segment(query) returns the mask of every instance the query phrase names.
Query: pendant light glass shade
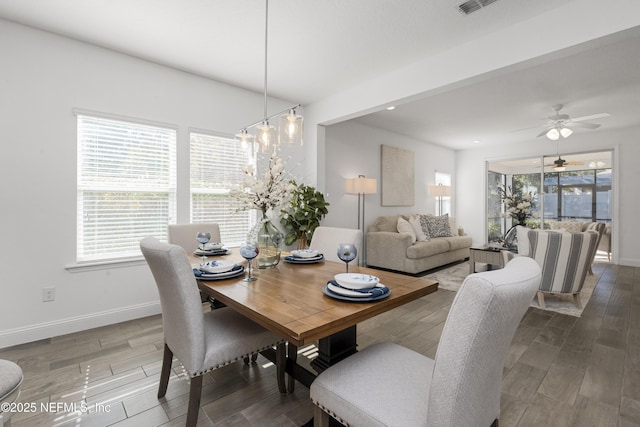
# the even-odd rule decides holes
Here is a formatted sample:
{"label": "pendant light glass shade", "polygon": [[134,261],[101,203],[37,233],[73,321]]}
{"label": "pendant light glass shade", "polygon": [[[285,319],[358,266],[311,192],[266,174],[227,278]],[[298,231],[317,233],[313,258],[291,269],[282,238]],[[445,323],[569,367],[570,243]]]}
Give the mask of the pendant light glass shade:
{"label": "pendant light glass shade", "polygon": [[270,125],[267,120],[260,125],[256,127],[256,141],[259,143],[261,151],[265,151],[272,146],[277,143],[277,138],[278,138],[275,126]]}
{"label": "pendant light glass shade", "polygon": [[297,113],[293,109],[287,114],[280,116],[279,131],[279,144],[298,144],[303,145],[303,134],[304,130],[303,125],[303,117],[295,114]]}

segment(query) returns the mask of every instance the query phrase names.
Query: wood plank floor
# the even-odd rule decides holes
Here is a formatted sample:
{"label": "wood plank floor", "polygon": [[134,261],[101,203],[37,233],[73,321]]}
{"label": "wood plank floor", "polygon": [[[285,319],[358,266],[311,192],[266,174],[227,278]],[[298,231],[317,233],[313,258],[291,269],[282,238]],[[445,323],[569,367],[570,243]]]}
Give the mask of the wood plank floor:
{"label": "wood plank floor", "polygon": [[[601,277],[581,319],[530,308],[520,324],[510,349],[503,377],[501,426],[604,426],[621,427],[640,426],[640,268],[621,267],[599,262],[594,270]],[[37,404],[37,411],[17,414],[12,419],[14,427],[57,426],[181,426],[185,423],[188,391],[188,383],[180,364],[175,360],[166,398],[156,398],[163,342],[160,316],[145,318],[0,350],[0,357],[18,362],[26,373],[20,402]],[[257,363],[249,365],[237,363],[212,372],[205,376],[198,426],[300,426],[311,418],[313,410],[307,389],[298,384],[294,394],[281,396],[277,390],[274,367],[260,356]],[[441,289],[435,293],[359,325],[359,344],[363,347],[379,341],[394,341],[434,358],[445,319],[455,294]],[[74,401],[79,411],[69,411]],[[41,404],[50,405],[48,411],[42,411]],[[304,348],[305,353],[313,353],[313,348]]]}

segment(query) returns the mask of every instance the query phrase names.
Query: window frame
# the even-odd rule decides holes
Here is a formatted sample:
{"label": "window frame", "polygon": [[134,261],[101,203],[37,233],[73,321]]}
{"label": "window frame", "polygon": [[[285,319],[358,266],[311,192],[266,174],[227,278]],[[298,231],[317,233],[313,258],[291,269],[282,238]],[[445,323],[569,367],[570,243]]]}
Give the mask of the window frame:
{"label": "window frame", "polygon": [[[166,198],[156,198],[165,204],[159,211],[164,213],[160,226],[156,224],[158,216],[152,216],[148,222],[144,222],[144,230],[150,227],[155,231],[144,235],[152,234],[163,240],[167,239],[166,223],[175,222],[177,210],[177,160],[178,126],[141,119],[87,110],[74,109],[73,113],[76,117],[77,180],[76,185],[76,228],[76,264],[66,267],[70,269],[79,266],[124,263],[143,259],[136,244],[143,235],[136,236],[128,243],[129,247],[113,252],[98,248],[97,252],[91,252],[86,249],[91,243],[105,246],[116,239],[101,239],[98,231],[94,239],[88,239],[86,218],[88,213],[86,205],[87,195],[93,193],[97,195],[118,194],[131,196],[130,201],[144,201],[144,197],[136,200],[136,192],[140,195],[166,194]],[[134,175],[130,171],[136,169],[130,165],[141,158],[154,158],[146,153],[137,157],[129,157],[130,169],[118,179],[109,179],[119,175],[116,170],[105,169],[106,173],[101,176],[87,167],[87,160],[91,160],[91,155],[86,155],[85,149],[106,149],[120,145],[131,150],[131,144],[127,146],[126,129],[133,135],[136,131],[142,136],[138,141],[138,152],[142,148],[154,148],[156,142],[161,141],[164,148],[150,153],[161,155],[154,162],[162,164],[157,170],[162,178],[161,183],[148,178],[149,171],[143,167],[145,174]],[[86,132],[90,132],[90,121],[94,122],[93,126],[106,126],[94,132],[95,137],[106,139],[110,121],[114,123],[112,130],[122,132],[121,139],[112,144],[84,140]],[[128,215],[124,214],[120,219],[135,231],[135,215]],[[98,197],[95,202],[98,207],[105,200]],[[94,154],[94,161],[101,158],[102,154]],[[147,176],[148,183],[141,185],[145,180],[142,175]],[[126,210],[127,203],[126,197],[122,203]],[[122,155],[122,162],[126,160],[126,153]],[[127,235],[125,227],[121,236]],[[127,179],[127,173],[132,175]],[[157,208],[157,204],[150,204]]]}

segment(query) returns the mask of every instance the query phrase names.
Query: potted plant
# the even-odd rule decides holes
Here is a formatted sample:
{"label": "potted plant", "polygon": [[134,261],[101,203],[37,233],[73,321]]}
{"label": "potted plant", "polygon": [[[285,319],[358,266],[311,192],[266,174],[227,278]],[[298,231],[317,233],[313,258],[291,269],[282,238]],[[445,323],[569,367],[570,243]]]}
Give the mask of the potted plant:
{"label": "potted plant", "polygon": [[327,207],[329,204],[325,199],[323,194],[314,187],[303,184],[297,184],[293,180],[292,182],[296,187],[286,206],[288,208],[281,210],[282,217],[280,221],[286,231],[285,240],[285,245],[291,245],[298,240],[298,249],[302,249],[307,248],[314,231],[320,224],[320,222],[328,212]]}

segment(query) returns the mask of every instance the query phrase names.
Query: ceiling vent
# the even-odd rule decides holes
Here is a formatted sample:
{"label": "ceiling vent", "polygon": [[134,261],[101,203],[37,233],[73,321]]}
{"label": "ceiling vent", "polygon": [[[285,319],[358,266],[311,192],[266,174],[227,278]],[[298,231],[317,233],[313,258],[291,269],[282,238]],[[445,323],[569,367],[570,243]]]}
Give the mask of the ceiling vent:
{"label": "ceiling vent", "polygon": [[481,9],[497,1],[498,0],[469,0],[465,2],[458,5],[459,12],[465,15],[468,15]]}

